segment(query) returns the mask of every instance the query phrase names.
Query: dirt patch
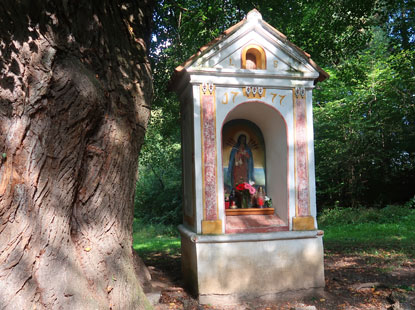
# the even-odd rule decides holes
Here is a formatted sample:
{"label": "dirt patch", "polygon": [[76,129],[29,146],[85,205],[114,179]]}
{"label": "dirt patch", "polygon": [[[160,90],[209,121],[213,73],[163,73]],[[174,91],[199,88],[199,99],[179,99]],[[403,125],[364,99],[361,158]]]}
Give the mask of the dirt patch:
{"label": "dirt patch", "polygon": [[391,310],[403,309],[408,310],[415,309],[415,260],[398,254],[382,253],[375,255],[357,255],[326,251],[325,258],[325,274],[326,286],[324,290],[312,296],[302,298],[298,300],[292,300],[274,302],[250,301],[231,306],[222,306],[200,305],[197,300],[185,290],[181,278],[180,256],[154,253],[143,259],[150,271],[152,278],[151,285],[144,289],[151,297],[157,310],[172,309],[198,310],[203,309],[244,310],[246,309],[259,310],[293,309],[298,310],[352,310],[356,309]]}

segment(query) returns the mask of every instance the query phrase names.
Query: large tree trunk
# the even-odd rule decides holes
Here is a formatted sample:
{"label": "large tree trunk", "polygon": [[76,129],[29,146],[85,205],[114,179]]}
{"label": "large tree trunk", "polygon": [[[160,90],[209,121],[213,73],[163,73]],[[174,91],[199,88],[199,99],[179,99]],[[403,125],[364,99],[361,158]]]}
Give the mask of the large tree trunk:
{"label": "large tree trunk", "polygon": [[16,1],[0,1],[0,309],[141,309],[148,306],[134,271],[132,245],[133,202],[138,156],[148,119],[152,88],[150,67],[146,55],[153,4],[151,0],[127,1],[98,0],[54,1],[38,0]]}

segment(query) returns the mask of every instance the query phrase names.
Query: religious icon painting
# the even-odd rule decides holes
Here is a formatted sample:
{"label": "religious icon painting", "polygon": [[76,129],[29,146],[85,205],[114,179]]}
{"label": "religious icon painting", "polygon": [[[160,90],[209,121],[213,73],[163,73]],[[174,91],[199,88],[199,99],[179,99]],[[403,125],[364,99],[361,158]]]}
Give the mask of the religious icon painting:
{"label": "religious icon painting", "polygon": [[266,189],[265,145],[263,136],[261,131],[257,125],[250,121],[242,119],[228,121],[224,126],[222,132],[222,157],[223,167],[224,185],[225,193],[229,193],[236,185],[242,182],[254,183],[255,188],[262,187]]}

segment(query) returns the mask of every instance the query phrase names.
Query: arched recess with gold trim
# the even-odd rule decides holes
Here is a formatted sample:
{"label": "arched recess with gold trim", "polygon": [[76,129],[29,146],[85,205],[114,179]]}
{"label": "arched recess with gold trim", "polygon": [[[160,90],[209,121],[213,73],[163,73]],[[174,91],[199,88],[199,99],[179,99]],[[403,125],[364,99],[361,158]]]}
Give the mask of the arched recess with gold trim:
{"label": "arched recess with gold trim", "polygon": [[[284,118],[277,109],[261,101],[250,101],[238,105],[228,113],[222,124],[221,137],[223,141],[223,129],[224,125],[233,120],[246,120],[255,124],[260,130],[263,136],[265,148],[265,153],[266,181],[267,195],[272,198],[275,211],[279,218],[288,225],[289,219],[289,206],[288,161],[289,157],[288,150],[288,131],[286,122]],[[223,145],[221,150],[223,158]],[[222,182],[226,181],[223,178]]]}
{"label": "arched recess with gold trim", "polygon": [[247,46],[242,49],[241,62],[241,68],[244,69],[260,69],[265,70],[266,68],[266,55],[265,51],[261,46],[253,44]]}

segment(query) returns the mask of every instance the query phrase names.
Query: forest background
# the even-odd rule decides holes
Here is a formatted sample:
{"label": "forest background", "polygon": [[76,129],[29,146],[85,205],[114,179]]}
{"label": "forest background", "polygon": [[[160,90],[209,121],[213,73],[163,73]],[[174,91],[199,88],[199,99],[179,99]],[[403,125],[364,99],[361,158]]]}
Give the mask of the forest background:
{"label": "forest background", "polygon": [[158,3],[153,18],[153,31],[150,52],[153,71],[155,93],[149,125],[139,161],[139,180],[136,187],[135,216],[148,223],[177,224],[181,223],[181,203],[182,199],[181,178],[180,108],[177,97],[167,90],[169,79],[176,67],[225,30],[245,17],[247,12],[255,8],[261,12],[263,19],[286,35],[289,40],[310,54],[314,61],[330,74],[330,79],[318,84],[314,92],[314,115],[317,205],[319,211],[335,207],[368,208],[379,208],[391,204],[402,204],[407,202],[415,208],[415,2],[407,0],[299,0],[295,1],[195,0],[163,0]]}

